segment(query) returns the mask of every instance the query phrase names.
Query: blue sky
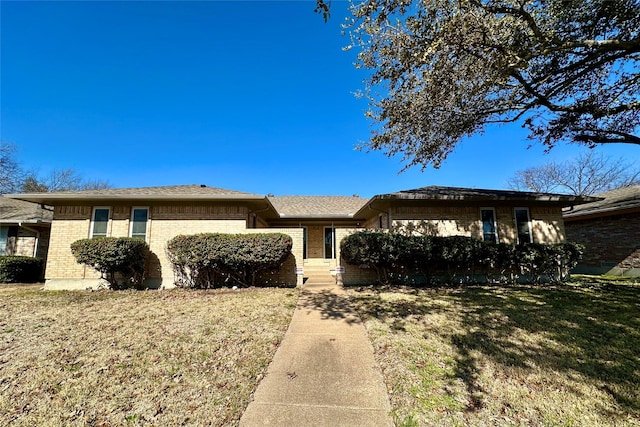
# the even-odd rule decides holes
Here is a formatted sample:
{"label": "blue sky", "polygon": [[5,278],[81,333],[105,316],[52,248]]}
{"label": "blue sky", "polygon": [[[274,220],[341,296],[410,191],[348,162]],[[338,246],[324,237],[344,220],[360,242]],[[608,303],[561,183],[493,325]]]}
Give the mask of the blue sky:
{"label": "blue sky", "polygon": [[[46,173],[55,168],[74,168],[86,178],[106,180],[116,187],[129,187],[196,183],[262,194],[292,194],[371,195],[429,185],[443,185],[505,189],[508,178],[520,169],[573,157],[584,148],[574,145],[561,145],[545,155],[543,147],[528,140],[519,125],[491,128],[483,134],[463,141],[438,170],[414,168],[401,174],[401,159],[354,150],[355,146],[369,137],[372,123],[365,118],[366,103],[352,94],[363,87],[365,72],[354,68],[355,53],[341,50],[350,43],[340,30],[349,3],[333,0],[330,22],[313,13],[314,1],[267,1],[123,2],[107,1],[61,2],[1,1],[0,91],[0,137],[3,143],[10,142],[19,147],[18,158],[24,168]],[[637,161],[640,157],[639,146],[613,145],[596,149],[607,155]]]}

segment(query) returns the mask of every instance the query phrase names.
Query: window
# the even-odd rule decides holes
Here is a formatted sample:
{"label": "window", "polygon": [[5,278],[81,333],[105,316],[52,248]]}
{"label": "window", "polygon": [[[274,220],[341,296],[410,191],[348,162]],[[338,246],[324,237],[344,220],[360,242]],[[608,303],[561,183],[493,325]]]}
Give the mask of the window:
{"label": "window", "polygon": [[335,228],[331,227],[324,227],[324,251],[325,259],[334,259],[336,255],[335,240]]}
{"label": "window", "polygon": [[0,255],[4,255],[5,253],[8,241],[8,237],[9,227],[1,226],[0,227]]}
{"label": "window", "polygon": [[303,259],[307,259],[307,255],[308,251],[307,252],[308,238],[308,231],[307,227],[303,227]]}
{"label": "window", "polygon": [[483,234],[483,240],[489,242],[494,243],[498,242],[497,230],[496,229],[495,210],[492,208],[482,208],[481,211],[482,228]]}
{"label": "window", "polygon": [[517,236],[517,244],[532,243],[531,227],[529,215],[529,210],[526,208],[517,208],[514,210]]}
{"label": "window", "polygon": [[94,208],[91,230],[91,237],[106,237],[108,232],[108,226],[110,214],[110,208]]}
{"label": "window", "polygon": [[146,240],[147,230],[147,226],[149,214],[149,208],[133,208],[131,216],[130,237],[139,238]]}

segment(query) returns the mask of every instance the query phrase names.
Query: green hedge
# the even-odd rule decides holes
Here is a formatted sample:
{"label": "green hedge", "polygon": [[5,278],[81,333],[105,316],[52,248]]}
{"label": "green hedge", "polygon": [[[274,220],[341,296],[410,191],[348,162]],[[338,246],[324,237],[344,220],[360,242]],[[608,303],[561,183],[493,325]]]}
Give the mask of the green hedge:
{"label": "green hedge", "polygon": [[375,269],[379,283],[410,282],[420,275],[427,284],[439,277],[449,282],[472,282],[479,276],[483,276],[489,282],[527,280],[537,283],[541,281],[559,282],[567,278],[569,270],[574,267],[583,255],[583,246],[573,243],[541,244],[534,243],[516,246],[502,243],[494,244],[463,236],[440,237],[436,236],[407,236],[402,234],[371,231],[363,231],[345,237],[341,243],[341,256],[347,264],[363,266]]}
{"label": "green hedge", "polygon": [[0,256],[0,283],[32,283],[41,281],[43,279],[44,265],[44,260],[40,258],[36,258],[23,256]]}
{"label": "green hedge", "polygon": [[[148,246],[144,240],[137,238],[131,238],[101,237],[103,238],[83,239],[72,243],[71,250],[77,261],[82,264],[92,267],[101,273],[102,277],[108,281],[111,289],[115,290],[131,288],[142,289],[143,285],[146,260],[148,253]],[[117,275],[123,280],[119,284]]]}
{"label": "green hedge", "polygon": [[181,287],[198,288],[210,288],[228,285],[255,286],[261,273],[277,271],[291,254],[292,240],[290,236],[278,233],[243,234],[204,233],[193,235],[179,235],[169,241],[167,245],[167,253],[176,273],[176,285]]}

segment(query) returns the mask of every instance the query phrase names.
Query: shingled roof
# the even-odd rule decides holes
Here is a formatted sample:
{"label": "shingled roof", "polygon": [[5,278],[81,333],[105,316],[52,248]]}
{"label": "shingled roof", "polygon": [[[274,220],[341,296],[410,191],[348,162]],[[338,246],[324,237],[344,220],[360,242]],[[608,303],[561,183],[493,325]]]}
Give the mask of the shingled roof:
{"label": "shingled roof", "polygon": [[39,204],[18,200],[11,199],[4,197],[0,197],[0,223],[51,223],[53,214],[50,210],[42,208]]}
{"label": "shingled roof", "polygon": [[252,200],[265,199],[265,196],[255,194],[203,185],[177,185],[175,186],[164,186],[129,188],[114,188],[95,190],[73,191],[63,191],[47,193],[31,193],[6,195],[8,197],[42,203],[70,200],[88,199],[99,200],[201,200],[224,199],[241,199]]}
{"label": "shingled roof", "polygon": [[635,185],[598,194],[594,196],[602,199],[577,206],[562,215],[568,219],[581,216],[599,214],[615,214],[624,210],[640,208],[640,185]]}
{"label": "shingled roof", "polygon": [[59,191],[46,194],[63,195],[137,195],[183,195],[187,194],[192,195],[213,195],[241,194],[248,195],[252,194],[239,191],[207,186],[203,184],[191,184],[189,185],[159,186],[147,187],[125,188],[111,188],[94,190],[72,191]]}
{"label": "shingled roof", "polygon": [[467,188],[455,187],[433,186],[419,188],[410,190],[405,190],[392,193],[378,195],[373,198],[380,199],[401,199],[408,200],[413,199],[436,200],[510,200],[563,201],[578,201],[589,200],[589,197],[550,193],[529,192],[508,190],[502,190]]}
{"label": "shingled roof", "polygon": [[269,199],[281,218],[353,218],[355,213],[361,209],[369,199],[362,198],[355,196],[293,196],[270,196]]}

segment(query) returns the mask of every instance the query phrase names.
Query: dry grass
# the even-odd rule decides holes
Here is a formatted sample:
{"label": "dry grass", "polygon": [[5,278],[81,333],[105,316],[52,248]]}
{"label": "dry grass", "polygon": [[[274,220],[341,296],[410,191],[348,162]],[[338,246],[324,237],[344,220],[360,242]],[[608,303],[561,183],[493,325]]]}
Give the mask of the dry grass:
{"label": "dry grass", "polygon": [[234,425],[238,421],[285,332],[296,303],[297,291],[292,289],[253,289],[238,291],[208,291],[44,292],[32,287],[1,286],[0,291],[0,425],[32,426],[89,425],[97,426],[134,425]]}
{"label": "dry grass", "polygon": [[406,426],[497,426],[615,426],[640,425],[640,284],[603,282],[575,283],[558,287],[499,287],[481,286],[458,289],[379,289],[363,288],[350,291],[351,299],[358,308],[371,338],[389,390],[396,424]]}

